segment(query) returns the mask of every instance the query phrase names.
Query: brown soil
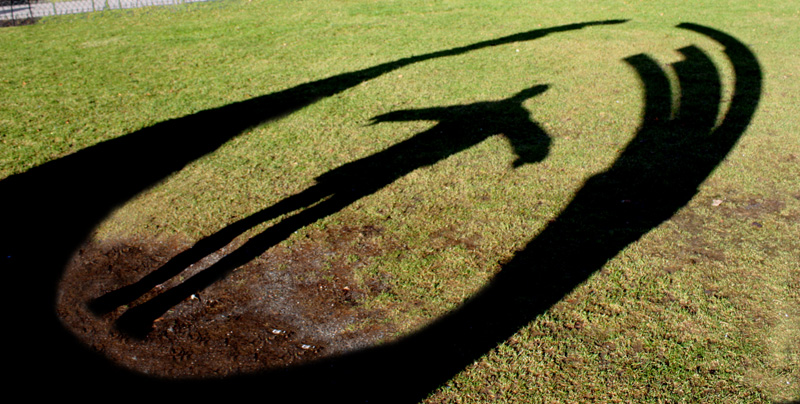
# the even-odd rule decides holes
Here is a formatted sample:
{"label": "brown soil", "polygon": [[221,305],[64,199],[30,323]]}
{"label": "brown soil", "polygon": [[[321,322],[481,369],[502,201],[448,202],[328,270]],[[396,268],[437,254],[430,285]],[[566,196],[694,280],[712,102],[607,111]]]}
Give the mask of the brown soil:
{"label": "brown soil", "polygon": [[16,19],[0,20],[0,28],[5,27],[19,26],[26,25],[30,25],[34,24],[40,20],[40,18],[23,18],[21,19]]}
{"label": "brown soil", "polygon": [[[105,294],[135,282],[191,246],[179,237],[167,239],[131,239],[88,243],[75,254],[60,283],[57,310],[60,319],[81,341],[123,367],[151,375],[175,378],[217,377],[287,366],[338,353],[355,350],[387,338],[393,331],[382,312],[365,308],[365,303],[378,294],[391,292],[390,279],[386,274],[360,275],[358,270],[383,251],[382,229],[373,226],[357,227],[342,226],[311,234],[305,240],[272,248],[257,259],[239,268],[204,290],[189,297],[155,321],[152,331],[143,339],[134,338],[115,329],[115,321],[128,307],[122,306],[105,315],[94,314],[88,307],[89,302]],[[156,287],[129,306],[140,304],[199,272],[235,247],[230,245],[192,266],[178,276]]]}

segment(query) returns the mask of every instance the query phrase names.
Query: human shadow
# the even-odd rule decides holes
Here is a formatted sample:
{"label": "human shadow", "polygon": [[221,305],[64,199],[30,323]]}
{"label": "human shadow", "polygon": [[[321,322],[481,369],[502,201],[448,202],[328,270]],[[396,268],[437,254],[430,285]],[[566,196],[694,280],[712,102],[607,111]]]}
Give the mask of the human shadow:
{"label": "human shadow", "polygon": [[[76,386],[94,380],[142,381],[144,377],[109,364],[105,358],[88,350],[63,327],[55,310],[59,279],[68,261],[97,225],[117,207],[194,161],[214,151],[231,139],[246,133],[248,129],[286,116],[314,103],[397,69],[417,63],[517,42],[536,40],[551,34],[573,31],[594,26],[621,24],[625,20],[609,20],[571,24],[528,31],[468,45],[405,58],[303,84],[280,91],[158,123],[117,138],[103,142],[0,180],[0,263],[4,284],[13,286],[13,293],[2,295],[4,307],[9,308],[5,321],[26,332],[6,332],[7,344],[26,354],[25,359],[14,362],[14,376],[23,379],[69,380],[68,384]],[[80,373],[74,373],[74,363],[82,364]]]}
{"label": "human shadow", "polygon": [[[747,128],[755,112],[761,95],[762,73],[755,55],[738,40],[718,30],[686,22],[677,27],[705,35],[721,44],[733,68],[735,85],[729,106],[719,123],[722,90],[720,75],[710,57],[696,45],[678,49],[685,59],[672,65],[680,89],[679,100],[674,104],[669,76],[652,57],[641,54],[624,59],[641,78],[645,105],[640,128],[613,164],[606,170],[588,179],[558,217],[507,263],[487,287],[456,310],[414,334],[392,343],[298,367],[226,379],[187,384],[201,389],[199,394],[236,390],[244,392],[263,387],[263,383],[287,388],[294,400],[301,401],[330,397],[345,397],[348,402],[418,402],[543,313],[629,245],[672,216],[696,194],[699,186],[729,153]],[[312,385],[302,389],[304,381]]]}
{"label": "human shadow", "polygon": [[173,277],[188,267],[227,245],[237,237],[259,224],[301,209],[306,209],[288,217],[258,235],[254,236],[233,252],[226,255],[217,262],[173,288],[126,311],[117,321],[118,328],[132,336],[142,338],[150,331],[154,320],[185,299],[209,286],[234,269],[251,261],[298,230],[338,211],[360,199],[376,192],[403,176],[417,169],[432,165],[450,156],[473,146],[494,135],[503,135],[509,140],[517,157],[513,163],[514,167],[540,161],[546,157],[550,141],[544,130],[530,120],[529,113],[522,104],[526,100],[545,91],[548,86],[538,85],[526,89],[506,99],[462,105],[390,112],[373,118],[372,123],[415,120],[439,121],[435,126],[408,139],[371,155],[336,168],[318,177],[316,184],[250,216],[229,225],[173,258],[163,266],[147,275],[137,282],[102,296],[91,303],[89,307],[99,314],[106,313],[121,305],[130,303],[151,289]]}

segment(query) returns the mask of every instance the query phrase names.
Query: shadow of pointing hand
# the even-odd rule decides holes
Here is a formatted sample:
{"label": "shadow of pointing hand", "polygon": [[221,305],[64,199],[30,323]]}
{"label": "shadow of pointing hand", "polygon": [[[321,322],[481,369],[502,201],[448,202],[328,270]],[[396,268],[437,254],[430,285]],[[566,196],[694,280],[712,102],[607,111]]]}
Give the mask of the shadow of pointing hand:
{"label": "shadow of pointing hand", "polygon": [[[708,56],[699,48],[691,46],[679,50],[686,59],[673,65],[681,90],[679,108],[674,112],[669,77],[656,62],[646,55],[635,55],[624,60],[636,70],[643,84],[645,106],[642,125],[634,137],[610,168],[588,180],[561,214],[507,263],[487,287],[454,312],[413,335],[394,343],[300,368],[287,373],[275,372],[269,376],[314,380],[325,385],[321,390],[334,394],[349,394],[354,401],[413,402],[421,400],[456,374],[507,339],[556,303],[626,247],[670,217],[696,194],[698,187],[726,156],[749,125],[761,95],[761,71],[755,56],[737,40],[719,31],[693,24],[680,24],[681,28],[704,34],[725,47],[725,54],[733,66],[735,86],[731,103],[721,122],[717,124],[721,100],[720,75]],[[401,119],[405,113],[383,119]]]}

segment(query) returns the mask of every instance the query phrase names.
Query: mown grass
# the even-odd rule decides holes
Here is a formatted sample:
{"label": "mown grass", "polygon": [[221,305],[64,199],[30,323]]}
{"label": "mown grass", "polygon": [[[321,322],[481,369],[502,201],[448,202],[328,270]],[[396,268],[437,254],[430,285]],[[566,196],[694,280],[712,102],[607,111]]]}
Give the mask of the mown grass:
{"label": "mown grass", "polygon": [[306,188],[327,171],[380,150],[432,127],[433,121],[369,124],[371,118],[391,111],[499,100],[538,83],[551,85],[545,93],[525,102],[534,119],[554,140],[547,160],[512,170],[513,155],[507,141],[497,136],[432,166],[420,169],[295,235],[349,224],[382,226],[386,246],[400,246],[362,270],[389,273],[393,290],[366,304],[382,309],[403,333],[411,331],[457,307],[493,277],[500,266],[559,214],[587,178],[609,166],[638,128],[643,99],[636,75],[621,59],[645,52],[665,65],[680,59],[674,50],[693,43],[711,52],[730,92],[731,73],[714,42],[674,27],[680,22],[695,22],[727,32],[746,44],[763,64],[765,89],[755,119],[735,149],[703,185],[698,195],[671,219],[626,249],[559,303],[431,395],[427,402],[512,402],[657,401],[768,402],[800,399],[800,257],[800,191],[799,56],[796,51],[800,13],[787,1],[642,2],[514,1],[465,0],[382,2],[355,0],[326,2],[254,0],[194,4],[176,8],[129,10],[43,19],[39,24],[0,30],[5,49],[0,55],[0,179],[93,145],[163,121],[405,57],[448,49],[539,28],[606,19],[631,19],[625,24],[587,28],[406,66],[325,99],[280,120],[251,129],[120,207],[96,232],[97,239],[180,234],[196,240]]}

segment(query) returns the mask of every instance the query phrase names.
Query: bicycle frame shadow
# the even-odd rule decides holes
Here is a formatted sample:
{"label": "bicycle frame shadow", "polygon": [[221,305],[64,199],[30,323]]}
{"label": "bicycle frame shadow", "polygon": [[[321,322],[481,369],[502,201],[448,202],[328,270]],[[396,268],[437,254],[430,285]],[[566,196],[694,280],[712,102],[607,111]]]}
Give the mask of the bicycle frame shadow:
{"label": "bicycle frame shadow", "polygon": [[[348,401],[411,402],[420,400],[541,314],[626,247],[670,217],[696,194],[698,187],[731,150],[750,123],[761,94],[761,70],[754,54],[735,38],[711,28],[685,23],[678,27],[700,33],[720,43],[733,67],[736,83],[730,106],[720,125],[715,120],[721,103],[720,76],[709,57],[695,46],[681,49],[686,59],[673,65],[681,86],[680,109],[673,119],[670,79],[654,60],[642,54],[625,59],[640,75],[646,100],[642,127],[610,168],[588,180],[561,214],[508,263],[485,289],[456,311],[415,334],[389,344],[297,367],[223,379],[170,381],[154,379],[111,366],[99,356],[85,350],[61,328],[52,312],[55,284],[67,258],[110,209],[251,126],[297,110],[319,98],[334,94],[362,81],[414,62],[516,41],[535,39],[548,33],[619,21],[581,24],[536,31],[455,49],[411,58],[312,83],[281,92],[164,123],[50,163],[0,182],[0,192],[39,189],[21,202],[3,202],[4,207],[28,214],[11,219],[11,231],[30,238],[57,226],[74,226],[46,237],[53,251],[46,257],[4,231],[2,248],[12,247],[1,256],[11,268],[9,279],[25,288],[26,308],[42,314],[44,324],[31,327],[54,341],[48,353],[63,360],[44,370],[41,363],[22,364],[21,370],[30,377],[45,377],[90,389],[100,382],[116,394],[146,400],[151,389],[166,389],[167,394],[184,399],[222,399],[232,395],[281,395],[273,389],[280,389],[295,401],[337,396]],[[136,162],[136,155],[119,161],[112,159],[159,144],[158,135],[173,130],[180,134],[168,150],[149,151],[160,158],[161,163],[140,178],[129,172],[130,183],[104,196],[86,185],[86,190],[100,198],[85,208],[75,201],[50,213],[51,203],[34,198],[68,194],[59,181],[86,175],[95,187],[103,177],[90,172],[104,161],[117,168]],[[193,130],[221,118],[238,124],[212,137],[170,156]],[[69,208],[79,208],[76,217],[66,217]],[[88,368],[76,373],[69,373],[79,363]],[[31,347],[39,347],[40,340],[27,341]],[[50,185],[55,189],[31,188]]]}

